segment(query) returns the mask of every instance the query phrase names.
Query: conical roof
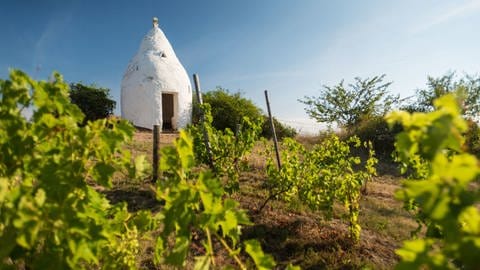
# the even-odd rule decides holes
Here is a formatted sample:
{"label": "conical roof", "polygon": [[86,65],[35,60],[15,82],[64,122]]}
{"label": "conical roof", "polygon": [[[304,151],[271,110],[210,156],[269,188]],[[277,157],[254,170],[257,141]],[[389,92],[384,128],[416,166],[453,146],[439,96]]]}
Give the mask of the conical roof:
{"label": "conical roof", "polygon": [[137,53],[130,62],[124,75],[121,86],[122,90],[121,102],[122,112],[122,117],[132,121],[134,125],[151,129],[154,124],[162,125],[162,93],[175,93],[177,114],[175,118],[177,128],[183,128],[191,121],[191,106],[192,94],[190,81],[186,71],[178,59],[170,43],[154,19],[154,26],[143,39]]}

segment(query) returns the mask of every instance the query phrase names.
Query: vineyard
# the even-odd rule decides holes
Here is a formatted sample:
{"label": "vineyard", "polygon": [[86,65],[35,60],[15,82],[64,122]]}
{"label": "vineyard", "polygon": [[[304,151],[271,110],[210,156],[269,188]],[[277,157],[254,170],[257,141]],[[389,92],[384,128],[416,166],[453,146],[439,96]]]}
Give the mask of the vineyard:
{"label": "vineyard", "polygon": [[[192,126],[160,144],[159,181],[151,183],[151,134],[137,131],[124,120],[104,119],[81,125],[84,115],[68,98],[68,86],[57,73],[52,82],[36,81],[20,71],[12,71],[10,79],[0,81],[0,269],[165,269],[176,268],[201,269],[233,268],[237,269],[392,269],[479,269],[477,256],[480,252],[479,163],[475,156],[466,152],[463,135],[467,129],[467,123],[462,117],[457,100],[452,94],[435,100],[435,111],[427,113],[392,112],[385,117],[389,125],[401,124],[403,131],[396,136],[396,164],[380,160],[371,143],[352,136],[346,139],[332,133],[311,141],[287,138],[280,142],[281,164],[275,164],[272,142],[258,138],[262,128],[257,119],[243,118],[236,131],[214,129],[208,104],[201,106],[203,125]],[[33,107],[32,118],[26,119],[21,111]],[[204,139],[206,133],[209,137],[208,148]]]}

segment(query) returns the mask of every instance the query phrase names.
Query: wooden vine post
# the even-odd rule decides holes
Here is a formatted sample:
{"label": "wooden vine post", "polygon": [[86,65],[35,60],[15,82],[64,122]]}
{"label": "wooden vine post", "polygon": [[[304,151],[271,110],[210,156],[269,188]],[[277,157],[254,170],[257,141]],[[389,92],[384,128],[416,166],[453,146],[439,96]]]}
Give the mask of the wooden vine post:
{"label": "wooden vine post", "polygon": [[[241,128],[241,124],[237,123],[236,126],[234,135],[235,137],[235,143],[238,144],[239,142],[239,137]],[[239,159],[237,155],[237,153],[235,153],[234,165],[236,170],[238,171],[238,167]]]}
{"label": "wooden vine post", "polygon": [[[205,113],[203,109],[204,108],[200,108],[200,123],[202,127],[204,140],[204,144],[205,144],[208,157],[209,164],[208,164],[212,170],[215,170],[212,151],[207,130],[204,123],[205,119]],[[193,74],[193,78],[196,92],[197,100],[200,106],[203,105],[203,100],[202,100],[200,84],[199,77],[197,74]]]}
{"label": "wooden vine post", "polygon": [[[274,143],[275,150],[278,169],[279,170],[281,170],[282,164],[281,166],[280,152],[279,154],[278,142],[277,138],[273,119],[270,106],[267,89],[264,92],[265,96],[268,114]],[[274,198],[280,194],[286,191],[287,190],[282,190],[280,191],[272,194],[270,191],[270,195],[267,198],[262,204],[259,208],[258,210],[259,214],[264,208],[270,200]]]}
{"label": "wooden vine post", "polygon": [[152,162],[153,173],[152,176],[152,181],[154,184],[158,180],[158,176],[159,168],[158,169],[159,163],[159,155],[160,135],[160,126],[158,125],[154,125],[153,128],[153,143]]}
{"label": "wooden vine post", "polygon": [[268,94],[267,90],[264,91],[265,95],[266,103],[269,117],[271,129],[272,131],[274,144],[276,155],[277,163],[279,171],[281,168],[281,162],[278,145],[278,142],[275,129],[274,123],[272,115],[269,101]]}

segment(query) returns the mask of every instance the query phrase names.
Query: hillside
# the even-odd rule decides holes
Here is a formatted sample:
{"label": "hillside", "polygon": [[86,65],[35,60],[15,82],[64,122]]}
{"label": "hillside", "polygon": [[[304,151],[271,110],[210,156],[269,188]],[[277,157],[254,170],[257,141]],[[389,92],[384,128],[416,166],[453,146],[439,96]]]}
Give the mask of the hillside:
{"label": "hillside", "polygon": [[[268,191],[264,188],[265,172],[265,158],[261,154],[261,146],[257,146],[248,159],[249,169],[240,176],[240,192],[233,194],[233,198],[241,203],[242,207],[247,210],[253,225],[243,228],[243,239],[257,238],[262,244],[265,251],[273,255],[280,266],[292,263],[306,269],[357,269],[367,267],[373,269],[391,269],[398,260],[395,251],[417,226],[411,215],[402,208],[402,203],[394,199],[394,192],[398,187],[402,178],[396,173],[396,165],[380,161],[377,167],[379,174],[368,186],[368,193],[361,198],[360,223],[362,229],[360,243],[354,244],[348,237],[347,224],[340,219],[343,211],[341,206],[335,207],[336,214],[332,220],[326,220],[320,212],[311,211],[299,202],[286,203],[273,199],[260,213],[258,209],[267,196]],[[149,182],[126,183],[117,176],[114,189],[106,193],[113,202],[126,201],[131,212],[141,209],[158,210],[161,206],[155,199]],[[137,132],[130,147],[134,155],[144,154],[151,159],[152,135],[148,132]],[[153,243],[147,240],[143,242],[143,253],[139,262],[144,269],[155,269],[152,261]],[[160,138],[161,146],[169,145],[175,138],[176,134],[162,134]],[[193,245],[191,249],[191,256],[201,252],[204,247]],[[216,255],[220,261],[228,260],[221,253]],[[204,236],[198,235],[195,244]]]}

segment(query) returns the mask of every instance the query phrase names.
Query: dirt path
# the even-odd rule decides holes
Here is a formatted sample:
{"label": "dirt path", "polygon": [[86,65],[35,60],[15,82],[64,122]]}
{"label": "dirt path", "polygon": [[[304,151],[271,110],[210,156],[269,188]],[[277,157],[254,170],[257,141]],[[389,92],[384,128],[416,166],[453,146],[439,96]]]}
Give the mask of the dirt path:
{"label": "dirt path", "polygon": [[[153,135],[151,131],[138,131],[136,132],[135,132],[133,140],[137,142],[153,142]],[[177,137],[178,139],[178,133],[161,133],[160,136],[160,143],[163,144],[171,144]]]}

